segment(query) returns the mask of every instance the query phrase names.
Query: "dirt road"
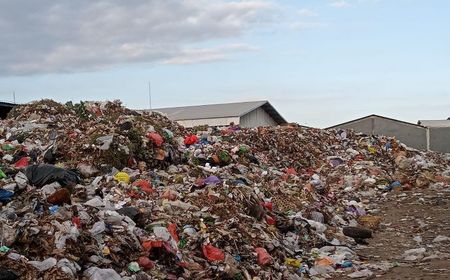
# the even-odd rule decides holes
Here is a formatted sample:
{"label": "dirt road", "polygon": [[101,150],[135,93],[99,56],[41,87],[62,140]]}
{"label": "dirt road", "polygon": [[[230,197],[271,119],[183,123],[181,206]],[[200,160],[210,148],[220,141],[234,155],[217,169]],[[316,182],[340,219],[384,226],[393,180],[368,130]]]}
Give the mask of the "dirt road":
{"label": "dirt road", "polygon": [[[450,237],[450,188],[444,189],[428,189],[409,191],[397,193],[388,193],[386,197],[374,204],[375,211],[379,211],[378,215],[383,216],[383,222],[380,228],[375,234],[373,239],[369,240],[369,246],[358,246],[356,252],[360,255],[367,258],[368,263],[376,265],[395,266],[386,272],[378,269],[373,269],[374,274],[367,279],[441,279],[450,279],[450,239],[444,237]],[[419,249],[409,255],[408,261],[404,252],[411,249]],[[351,279],[348,277],[342,276],[334,279]]]}

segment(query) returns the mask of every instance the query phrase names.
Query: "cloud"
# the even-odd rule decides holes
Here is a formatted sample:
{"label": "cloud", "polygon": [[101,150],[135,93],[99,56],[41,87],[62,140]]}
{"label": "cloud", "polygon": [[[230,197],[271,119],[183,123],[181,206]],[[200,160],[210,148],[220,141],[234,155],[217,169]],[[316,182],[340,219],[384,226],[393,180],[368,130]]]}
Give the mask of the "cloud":
{"label": "cloud", "polygon": [[16,0],[12,1],[0,1],[0,75],[24,75],[33,74],[90,71],[105,69],[127,63],[154,62],[174,63],[180,61],[202,62],[223,59],[238,51],[248,51],[249,47],[237,46],[220,46],[209,49],[194,49],[193,46],[212,41],[236,39],[245,32],[256,26],[272,20],[273,5],[263,0],[232,1],[224,0],[166,0],[162,1],[138,0],[121,1],[117,0],[94,1],[90,0],[62,0],[58,1],[46,0]]}
{"label": "cloud", "polygon": [[318,21],[299,21],[291,24],[290,27],[293,29],[301,30],[310,29],[314,29],[327,27],[330,26],[326,23]]}
{"label": "cloud", "polygon": [[359,3],[368,3],[375,4],[381,2],[381,0],[358,0]]}
{"label": "cloud", "polygon": [[177,55],[162,62],[165,64],[187,64],[206,63],[216,61],[225,60],[229,58],[233,54],[238,52],[249,51],[256,51],[259,49],[249,45],[241,44],[230,44],[232,45],[227,45],[211,48],[192,49],[188,49],[183,51]]}
{"label": "cloud", "polygon": [[351,6],[349,2],[341,0],[335,0],[337,1],[333,1],[328,4],[332,7],[337,8],[344,8],[349,7]]}
{"label": "cloud", "polygon": [[307,9],[301,9],[299,10],[298,10],[297,14],[303,17],[317,17],[318,15],[318,14],[311,10]]}

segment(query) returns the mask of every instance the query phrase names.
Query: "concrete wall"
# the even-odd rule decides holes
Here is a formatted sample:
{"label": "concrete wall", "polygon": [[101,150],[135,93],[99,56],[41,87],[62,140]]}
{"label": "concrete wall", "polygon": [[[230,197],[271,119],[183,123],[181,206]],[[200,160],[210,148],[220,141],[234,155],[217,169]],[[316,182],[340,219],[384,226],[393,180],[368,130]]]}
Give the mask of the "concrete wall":
{"label": "concrete wall", "polygon": [[240,118],[240,126],[244,128],[263,126],[274,126],[278,124],[275,121],[265,110],[260,107],[246,114]]}
{"label": "concrete wall", "polygon": [[239,118],[237,117],[232,117],[228,118],[217,118],[205,119],[185,120],[181,120],[177,121],[180,125],[184,125],[183,126],[188,128],[192,127],[205,125],[212,126],[227,126],[232,122],[236,123],[234,124],[239,124]]}
{"label": "concrete wall", "polygon": [[375,117],[371,117],[365,119],[346,124],[338,127],[345,129],[350,129],[370,135],[373,134],[378,135],[382,135],[394,137],[403,143],[410,147],[417,149],[426,150],[427,148],[427,129],[425,128],[414,125],[396,121],[382,118]]}
{"label": "concrete wall", "polygon": [[438,127],[434,128],[429,128],[430,132],[430,150],[438,152],[446,153],[450,153],[450,127]]}

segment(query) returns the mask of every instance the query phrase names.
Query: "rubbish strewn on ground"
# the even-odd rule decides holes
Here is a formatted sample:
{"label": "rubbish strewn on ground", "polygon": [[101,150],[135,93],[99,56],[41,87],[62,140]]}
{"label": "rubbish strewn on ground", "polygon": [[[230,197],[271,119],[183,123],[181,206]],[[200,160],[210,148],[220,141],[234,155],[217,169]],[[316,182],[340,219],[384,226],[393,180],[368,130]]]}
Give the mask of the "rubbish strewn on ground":
{"label": "rubbish strewn on ground", "polygon": [[[278,279],[325,278],[337,273],[347,273],[353,278],[370,276],[374,273],[352,249],[359,244],[363,244],[378,231],[383,220],[368,208],[369,198],[430,187],[447,188],[450,183],[450,171],[447,159],[441,155],[409,149],[394,139],[380,136],[366,136],[347,131],[328,131],[291,126],[250,129],[231,129],[199,128],[187,130],[157,113],[139,113],[122,107],[120,102],[88,102],[64,105],[48,100],[44,100],[15,108],[6,120],[1,121],[0,135],[1,161],[0,171],[1,235],[0,261],[2,273],[12,279],[107,279]],[[426,250],[420,248],[405,252],[404,258],[411,261],[426,257]],[[449,237],[437,236],[435,243],[447,242]]]}

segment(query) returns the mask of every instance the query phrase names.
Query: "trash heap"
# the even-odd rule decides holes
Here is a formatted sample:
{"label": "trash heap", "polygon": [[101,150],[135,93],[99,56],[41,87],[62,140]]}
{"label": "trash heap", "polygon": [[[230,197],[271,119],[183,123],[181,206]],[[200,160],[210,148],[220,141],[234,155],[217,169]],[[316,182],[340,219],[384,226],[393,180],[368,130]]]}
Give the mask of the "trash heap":
{"label": "trash heap", "polygon": [[365,265],[351,248],[371,237],[381,224],[381,218],[369,212],[368,204],[390,193],[429,187],[446,188],[450,183],[449,159],[434,153],[425,153],[410,149],[391,138],[360,135],[347,131],[328,131],[290,126],[273,128],[241,129],[235,126],[223,129],[209,128],[185,129],[157,113],[139,113],[125,108],[118,102],[90,102],[59,104],[49,99],[18,107],[1,123],[0,134],[0,204],[1,243],[0,254],[0,279],[282,279],[323,278],[338,272],[359,273]]}

